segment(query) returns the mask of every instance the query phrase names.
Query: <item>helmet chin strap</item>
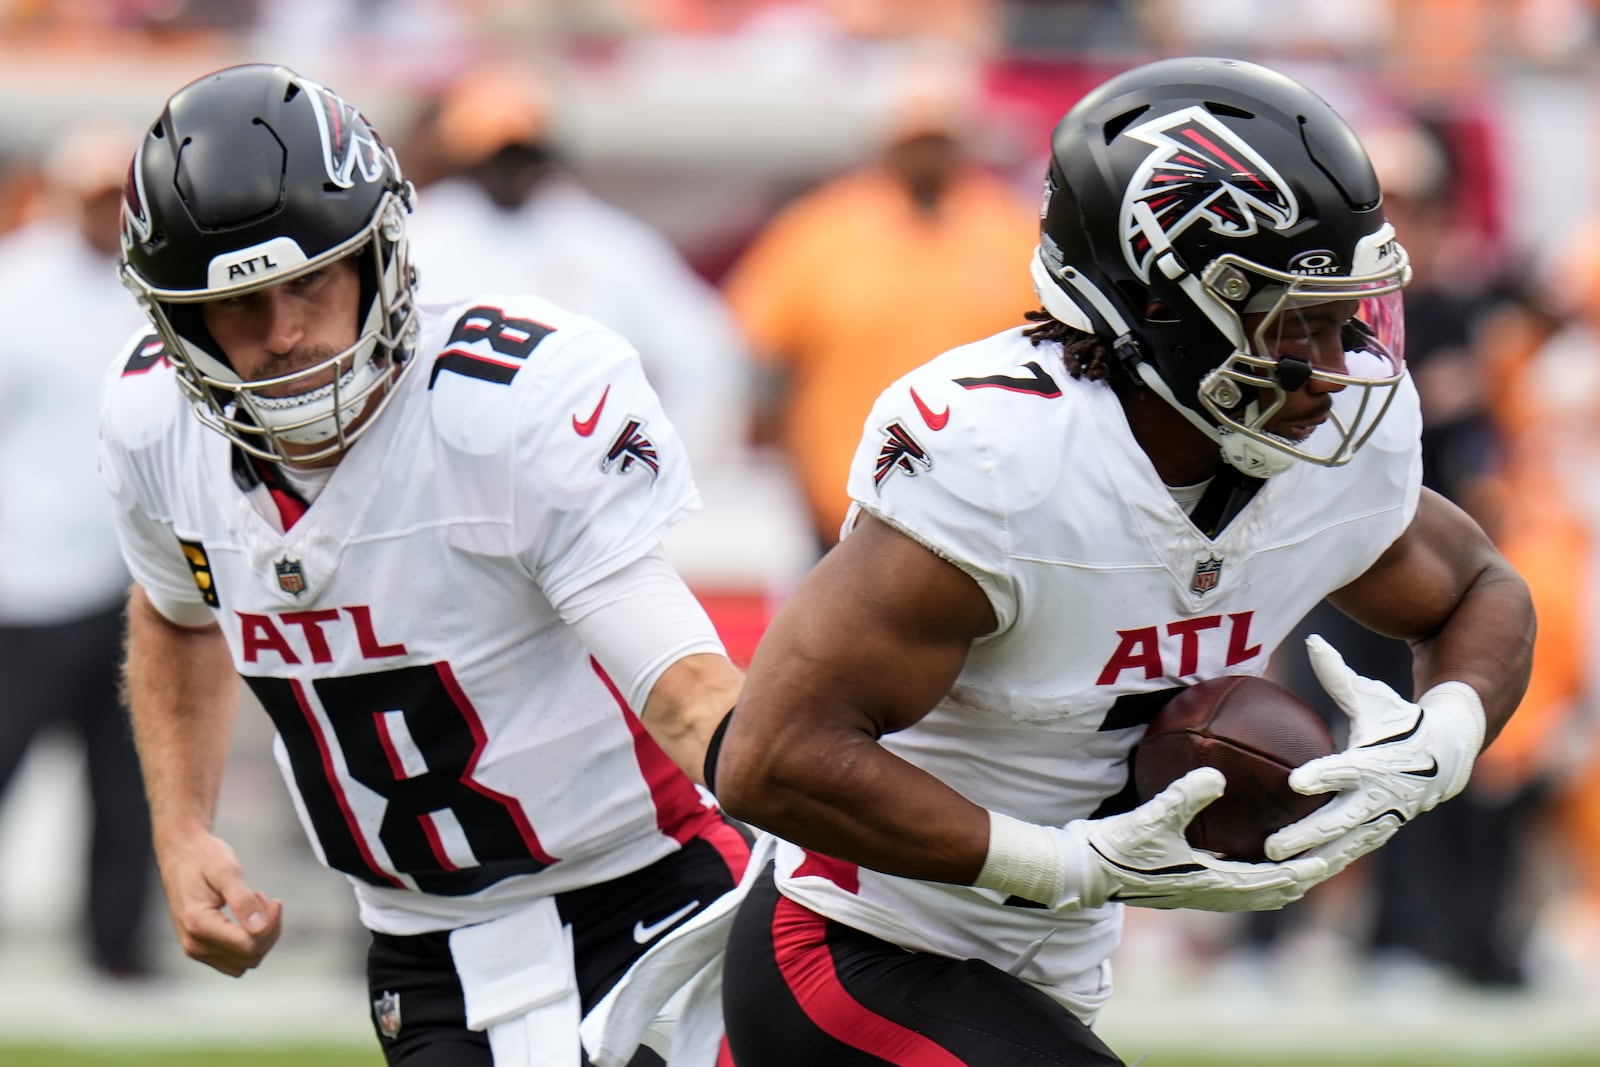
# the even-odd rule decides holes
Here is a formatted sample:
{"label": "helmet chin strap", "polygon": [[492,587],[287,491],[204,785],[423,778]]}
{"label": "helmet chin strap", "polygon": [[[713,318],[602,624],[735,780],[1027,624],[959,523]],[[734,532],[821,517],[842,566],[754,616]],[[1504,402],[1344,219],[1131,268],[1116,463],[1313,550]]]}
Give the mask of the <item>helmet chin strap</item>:
{"label": "helmet chin strap", "polygon": [[[1257,478],[1269,478],[1288,470],[1297,461],[1294,456],[1238,432],[1212,424],[1197,412],[1180,402],[1150,364],[1141,361],[1136,367],[1143,383],[1193,425],[1218,445],[1222,458],[1231,466],[1242,473]],[[1254,419],[1259,411],[1258,401],[1251,401],[1245,411],[1247,419]]]}
{"label": "helmet chin strap", "polygon": [[334,440],[350,429],[378,386],[379,378],[388,370],[370,356],[377,339],[369,339],[362,352],[355,357],[357,362],[334,382],[305,394],[298,394],[278,400],[260,396],[252,396],[245,400],[259,425],[282,441],[300,445],[320,445]]}
{"label": "helmet chin strap", "polygon": [[348,354],[351,364],[342,374],[335,370],[335,380],[320,388],[280,399],[250,394],[245,400],[259,424],[279,440],[297,445],[319,445],[334,441],[351,429],[389,368],[389,360],[378,358],[378,338],[375,334],[381,315],[383,301],[376,295],[369,306],[360,341]]}
{"label": "helmet chin strap", "polygon": [[1217,434],[1224,460],[1242,473],[1259,478],[1270,478],[1291,468],[1297,461],[1296,457],[1262,442],[1238,433],[1219,429]]}

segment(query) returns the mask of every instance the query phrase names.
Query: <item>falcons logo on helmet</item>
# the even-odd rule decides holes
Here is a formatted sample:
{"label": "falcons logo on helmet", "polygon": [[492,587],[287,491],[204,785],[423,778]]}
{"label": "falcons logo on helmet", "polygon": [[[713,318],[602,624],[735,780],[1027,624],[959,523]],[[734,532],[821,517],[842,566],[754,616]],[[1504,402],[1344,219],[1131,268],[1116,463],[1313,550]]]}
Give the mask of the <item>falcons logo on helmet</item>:
{"label": "falcons logo on helmet", "polygon": [[330,181],[340,188],[349,189],[355,184],[357,171],[362,182],[371,183],[381,180],[389,163],[389,153],[370,126],[354,107],[331,90],[304,78],[298,82],[310,95],[321,135],[325,169]]}
{"label": "falcons logo on helmet", "polygon": [[875,488],[879,490],[886,479],[897,470],[908,476],[914,476],[921,470],[931,469],[932,461],[927,452],[912,436],[900,422],[896,421],[883,428],[886,438],[876,459],[873,477]]}
{"label": "falcons logo on helmet", "polygon": [[152,234],[152,225],[147,209],[142,174],[142,159],[145,147],[141,143],[130,162],[129,169],[124,182],[121,227],[122,246],[125,251],[134,247],[137,243],[149,241]]}
{"label": "falcons logo on helmet", "polygon": [[1191,106],[1130,127],[1126,135],[1154,146],[1134,175],[1124,195],[1120,220],[1126,258],[1141,279],[1148,282],[1152,264],[1158,252],[1197,222],[1225,237],[1248,237],[1264,226],[1280,231],[1298,221],[1298,203],[1282,176],[1256,151],[1202,106]]}
{"label": "falcons logo on helmet", "polygon": [[610,446],[600,465],[602,472],[610,473],[614,468],[619,474],[626,474],[637,466],[642,466],[649,470],[652,480],[659,474],[660,462],[656,447],[651,440],[642,433],[643,420],[630,416],[620,433]]}

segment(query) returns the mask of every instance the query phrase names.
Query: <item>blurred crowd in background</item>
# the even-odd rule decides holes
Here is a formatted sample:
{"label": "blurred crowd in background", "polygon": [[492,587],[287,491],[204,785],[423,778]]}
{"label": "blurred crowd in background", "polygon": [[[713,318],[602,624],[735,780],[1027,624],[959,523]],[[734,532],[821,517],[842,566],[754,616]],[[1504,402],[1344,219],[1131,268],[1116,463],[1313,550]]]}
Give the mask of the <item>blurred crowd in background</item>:
{"label": "blurred crowd in background", "polygon": [[[66,702],[83,715],[45,708],[42,677],[103,679],[116,649],[84,628],[103,625],[124,579],[97,505],[92,440],[98,373],[138,314],[115,284],[115,217],[104,210],[138,134],[172,90],[209,70],[240,61],[282,61],[363,105],[421,191],[411,237],[424,300],[434,275],[479,291],[532,290],[601,319],[630,338],[692,451],[708,509],[672,546],[741,662],[787,587],[834,541],[845,507],[844,472],[872,399],[887,382],[942,350],[1016,324],[1036,304],[1027,277],[1049,129],[1082,92],[1112,72],[1161,55],[1214,54],[1256,59],[1299,77],[1342,111],[1366,141],[1416,277],[1406,294],[1409,363],[1425,405],[1425,480],[1483,523],[1532,585],[1541,620],[1533,683],[1512,725],[1479,763],[1469,791],[1288,913],[1208,926],[1184,945],[1196,967],[1280,965],[1309,927],[1340,939],[1374,974],[1508,991],[1582,979],[1600,994],[1600,715],[1594,697],[1600,638],[1600,3],[1556,0],[569,0],[0,0],[0,423],[0,640],[14,650],[84,634],[77,668],[33,654],[0,656],[0,787],[39,737],[61,734],[88,746],[81,779],[95,797],[80,881],[88,921],[64,921],[56,937],[83,937],[86,966],[117,980],[169,978],[166,926],[144,848],[111,848],[143,814],[126,796],[132,749],[104,743],[118,725],[107,682]],[[303,848],[272,770],[260,716],[242,726],[236,759],[257,767],[261,793],[243,806],[270,855]],[[1404,649],[1319,615],[1311,621],[1361,669],[1408,691]],[[0,871],[0,944],[22,936],[17,880]],[[1299,643],[1289,642],[1274,670],[1314,700]],[[353,918],[330,906],[326,923],[291,923],[285,939],[322,937]]]}

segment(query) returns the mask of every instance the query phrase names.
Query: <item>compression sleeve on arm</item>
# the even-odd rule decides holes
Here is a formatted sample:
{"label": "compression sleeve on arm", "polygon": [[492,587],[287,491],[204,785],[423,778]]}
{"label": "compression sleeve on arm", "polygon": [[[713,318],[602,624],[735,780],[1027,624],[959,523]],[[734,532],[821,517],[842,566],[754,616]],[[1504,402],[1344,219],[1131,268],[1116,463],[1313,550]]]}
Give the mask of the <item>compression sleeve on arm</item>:
{"label": "compression sleeve on arm", "polygon": [[576,591],[554,605],[564,621],[571,625],[636,713],[641,713],[655,683],[672,662],[697,653],[727,654],[708,616],[659,546],[615,572]]}

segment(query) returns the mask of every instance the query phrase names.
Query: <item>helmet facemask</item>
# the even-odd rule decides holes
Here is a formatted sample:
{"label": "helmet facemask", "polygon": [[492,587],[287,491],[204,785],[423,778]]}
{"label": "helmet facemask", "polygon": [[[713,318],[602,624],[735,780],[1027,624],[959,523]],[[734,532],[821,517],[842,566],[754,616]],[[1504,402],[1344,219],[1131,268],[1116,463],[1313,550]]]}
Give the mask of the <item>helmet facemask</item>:
{"label": "helmet facemask", "polygon": [[[1400,291],[1411,275],[1403,250],[1392,244],[1387,268],[1367,274],[1327,277],[1279,272],[1225,254],[1207,266],[1200,282],[1214,305],[1223,308],[1234,353],[1199,380],[1196,402],[1213,423],[1226,460],[1243,471],[1261,476],[1279,473],[1297,460],[1329,467],[1345,465],[1372,434],[1392,402],[1403,377],[1404,330]],[[1289,395],[1313,382],[1337,388],[1341,396],[1322,426],[1278,434],[1266,428],[1283,410]]]}
{"label": "helmet facemask", "polygon": [[[180,386],[202,423],[221,433],[248,454],[271,461],[305,463],[337,455],[357,440],[392,397],[395,385],[410,368],[417,324],[404,224],[405,204],[400,195],[387,192],[368,226],[343,243],[307,260],[292,240],[274,241],[270,253],[281,268],[259,280],[194,291],[165,291],[147,287],[134,271],[124,269],[123,280],[145,307],[165,345]],[[239,296],[287,282],[323,268],[347,255],[356,258],[363,310],[356,343],[308,366],[268,379],[244,382],[230,366],[202,322],[199,303]],[[297,392],[295,385],[325,378],[325,383]]]}

